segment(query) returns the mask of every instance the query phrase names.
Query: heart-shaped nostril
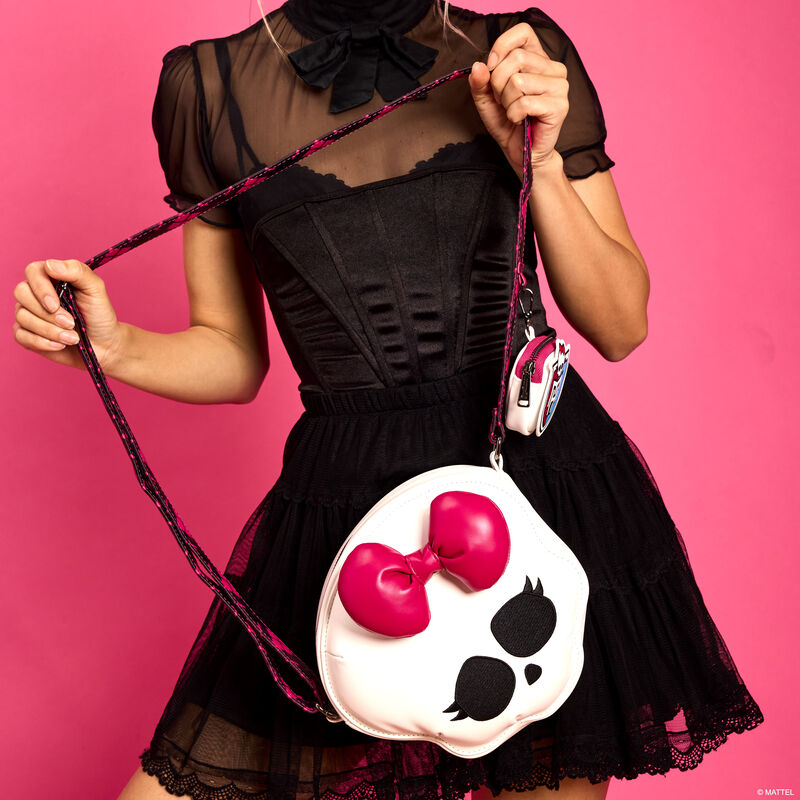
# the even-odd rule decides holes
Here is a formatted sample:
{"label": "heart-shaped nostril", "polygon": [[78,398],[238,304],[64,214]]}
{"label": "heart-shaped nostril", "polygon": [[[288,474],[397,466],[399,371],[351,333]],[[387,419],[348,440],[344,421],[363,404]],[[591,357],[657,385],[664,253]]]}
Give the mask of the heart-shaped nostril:
{"label": "heart-shaped nostril", "polygon": [[532,663],[527,665],[524,670],[525,677],[529,685],[533,684],[542,674],[542,668],[538,665]]}

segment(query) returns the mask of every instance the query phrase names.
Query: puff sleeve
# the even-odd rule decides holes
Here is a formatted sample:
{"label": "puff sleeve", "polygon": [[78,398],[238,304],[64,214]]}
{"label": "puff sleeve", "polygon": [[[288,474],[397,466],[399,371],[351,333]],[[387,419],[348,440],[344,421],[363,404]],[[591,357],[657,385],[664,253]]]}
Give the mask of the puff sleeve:
{"label": "puff sleeve", "polygon": [[[212,149],[199,62],[191,45],[180,45],[164,55],[152,112],[152,127],[158,146],[158,156],[170,192],[162,199],[176,211],[185,210],[225,187],[218,180],[211,155]],[[235,199],[198,217],[208,223],[225,227],[241,227],[241,220],[234,206]]]}
{"label": "puff sleeve", "polygon": [[597,92],[574,43],[558,24],[539,8],[527,8],[515,22],[524,21],[531,25],[540,40],[545,51],[551,59],[561,61],[567,68],[569,110],[563,123],[555,148],[562,157],[565,174],[574,179],[587,177],[597,171],[607,170],[616,164],[606,152],[605,143],[607,134],[603,112]]}

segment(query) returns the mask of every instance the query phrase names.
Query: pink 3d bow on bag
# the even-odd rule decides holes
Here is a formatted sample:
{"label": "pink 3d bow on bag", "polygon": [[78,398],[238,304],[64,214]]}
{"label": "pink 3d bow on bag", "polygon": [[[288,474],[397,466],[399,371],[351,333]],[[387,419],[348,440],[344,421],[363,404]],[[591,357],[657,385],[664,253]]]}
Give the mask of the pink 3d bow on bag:
{"label": "pink 3d bow on bag", "polygon": [[338,592],[344,607],[355,621],[372,631],[390,636],[409,636],[419,633],[429,625],[430,613],[425,584],[436,571],[443,570],[458,578],[473,592],[488,588],[497,582],[507,565],[510,547],[510,537],[506,521],[497,505],[485,496],[471,492],[447,491],[434,497],[431,503],[428,541],[418,550],[406,555],[391,547],[377,542],[366,542],[358,545],[345,560],[339,576]]}

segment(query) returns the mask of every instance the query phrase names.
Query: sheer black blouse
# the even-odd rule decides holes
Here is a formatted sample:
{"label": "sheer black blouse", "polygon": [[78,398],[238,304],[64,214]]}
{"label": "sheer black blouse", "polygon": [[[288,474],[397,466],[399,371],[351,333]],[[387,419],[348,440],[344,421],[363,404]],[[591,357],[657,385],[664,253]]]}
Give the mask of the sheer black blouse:
{"label": "sheer black blouse", "polygon": [[[328,390],[436,379],[502,354],[513,265],[519,180],[499,146],[483,127],[465,77],[444,84],[321,150],[202,217],[209,224],[242,228],[279,331],[303,384]],[[322,88],[310,84],[291,59],[282,60],[261,19],[241,32],[177,46],[164,56],[151,119],[169,192],[164,200],[180,211],[337,127],[389,102],[405,82],[416,86],[485,58],[496,36],[521,20],[531,24],[548,55],[568,66],[569,108],[557,144],[568,178],[581,178],[615,165],[605,150],[606,129],[599,98],[574,44],[553,19],[539,9],[484,14],[449,5],[449,19],[470,41],[448,28],[446,38],[433,1],[370,3],[378,17],[365,17],[363,1],[345,0],[330,5],[319,0],[289,0],[266,16],[275,37],[289,54],[339,32],[383,22],[396,48],[404,48],[425,70],[414,79],[394,73],[398,64],[378,63],[376,87],[367,101],[357,103],[354,86],[372,66],[363,66]],[[528,225],[525,274],[537,295],[537,329],[547,325],[536,282],[533,231]],[[341,9],[341,20],[319,12],[320,7]],[[351,107],[332,112],[333,99]],[[368,58],[364,48],[352,57]]]}

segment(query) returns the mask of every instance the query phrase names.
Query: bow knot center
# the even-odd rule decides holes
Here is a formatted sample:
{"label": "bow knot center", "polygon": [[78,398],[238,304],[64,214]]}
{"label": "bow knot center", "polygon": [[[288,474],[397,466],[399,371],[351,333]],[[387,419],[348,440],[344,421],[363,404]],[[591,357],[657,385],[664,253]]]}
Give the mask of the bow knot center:
{"label": "bow knot center", "polygon": [[410,569],[420,580],[424,585],[434,573],[444,568],[438,555],[432,548],[430,543],[426,543],[423,547],[405,556],[406,561]]}
{"label": "bow knot center", "polygon": [[380,25],[373,22],[362,22],[350,26],[350,32],[353,45],[373,43],[381,37],[382,33],[382,29]]}

